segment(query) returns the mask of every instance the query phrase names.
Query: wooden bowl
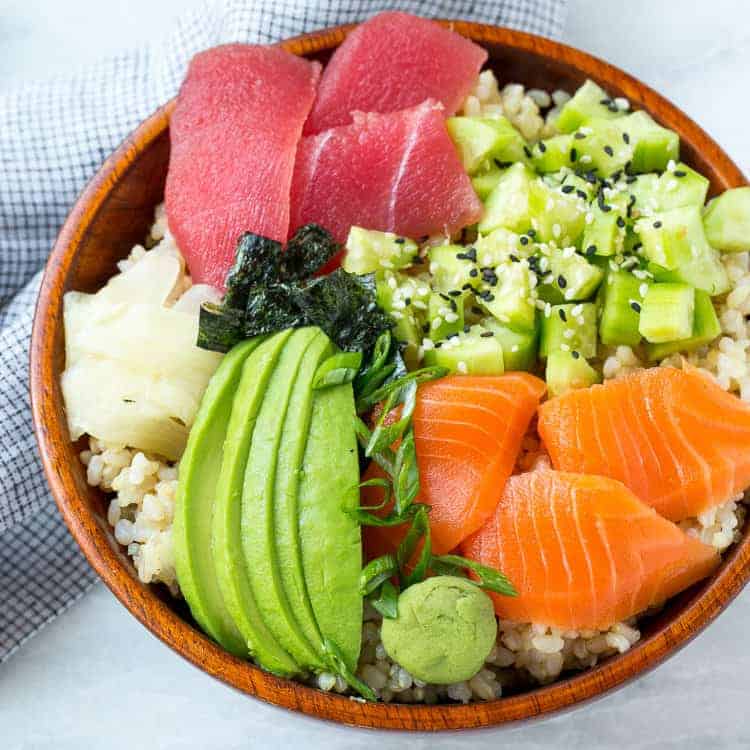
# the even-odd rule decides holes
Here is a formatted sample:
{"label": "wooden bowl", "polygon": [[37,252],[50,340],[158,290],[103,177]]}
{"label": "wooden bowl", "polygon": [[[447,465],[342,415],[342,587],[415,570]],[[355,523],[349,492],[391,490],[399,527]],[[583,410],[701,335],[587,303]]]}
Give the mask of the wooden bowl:
{"label": "wooden bowl", "polygon": [[[93,567],[121,602],[154,634],[199,668],[244,692],[280,706],[341,723],[366,727],[415,730],[462,729],[504,724],[550,713],[599,696],[653,667],[683,646],[725,608],[750,577],[750,540],[747,536],[727,554],[716,575],[670,602],[660,615],[644,624],[642,640],[628,652],[551,685],[490,702],[467,705],[417,705],[365,704],[273,676],[223,651],[194,626],[184,605],[173,601],[158,588],[140,583],[129,558],[115,541],[107,520],[103,494],[87,485],[84,470],[67,429],[59,380],[64,363],[62,297],[67,290],[95,291],[115,270],[115,263],[147,235],[155,206],[162,199],[169,154],[169,115],[173,105],[169,102],[141,125],[104,164],[77,201],[58,238],[47,265],[36,310],[31,351],[31,395],[38,442],[48,481],[63,517]],[[616,96],[622,96],[680,134],[684,159],[710,179],[713,193],[745,183],[745,178],[719,146],[681,111],[642,83],[620,70],[582,52],[542,38],[497,27],[455,21],[452,28],[486,47],[500,82],[518,81],[530,87],[572,90],[590,77]],[[312,33],[281,43],[289,52],[325,61],[353,27],[348,25]]]}

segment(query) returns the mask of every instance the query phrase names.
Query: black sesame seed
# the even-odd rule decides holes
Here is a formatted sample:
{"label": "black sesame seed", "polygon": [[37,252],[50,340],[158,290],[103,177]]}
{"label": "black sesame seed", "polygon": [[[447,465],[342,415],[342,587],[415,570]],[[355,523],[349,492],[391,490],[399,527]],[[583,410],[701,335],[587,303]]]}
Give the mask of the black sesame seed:
{"label": "black sesame seed", "polygon": [[464,334],[465,333],[469,333],[471,327],[469,324],[465,324],[463,327]]}
{"label": "black sesame seed", "polygon": [[471,311],[476,315],[482,315],[484,311],[479,307],[475,305],[471,307]]}
{"label": "black sesame seed", "polygon": [[477,268],[472,268],[469,272],[470,277],[474,278],[478,276],[479,273]]}
{"label": "black sesame seed", "polygon": [[577,149],[573,147],[573,148],[570,149],[569,157],[571,162],[573,162],[573,163],[577,161],[578,155]]}
{"label": "black sesame seed", "polygon": [[584,200],[588,200],[588,196],[586,192],[580,189],[579,189],[577,190],[576,191],[576,195],[580,198]]}
{"label": "black sesame seed", "polygon": [[525,246],[528,245],[529,241],[529,239],[527,236],[523,235],[520,238],[520,240],[521,244]]}
{"label": "black sesame seed", "polygon": [[402,237],[398,237],[393,241],[397,244],[404,244],[406,240]]}
{"label": "black sesame seed", "polygon": [[574,134],[574,138],[577,140],[580,140],[585,139],[586,135],[583,133],[579,131]]}
{"label": "black sesame seed", "polygon": [[456,297],[460,296],[462,292],[459,290],[452,290],[447,293],[452,297]]}
{"label": "black sesame seed", "polygon": [[630,137],[628,133],[627,132],[623,132],[622,134],[622,138],[625,143],[628,144],[630,143]]}
{"label": "black sesame seed", "polygon": [[638,177],[633,175],[626,177],[626,182],[627,184],[631,184],[635,183],[638,179]]}
{"label": "black sesame seed", "polygon": [[558,308],[558,313],[560,318],[563,322],[567,322],[567,316],[565,310],[562,308]]}
{"label": "black sesame seed", "polygon": [[524,145],[523,150],[524,152],[527,157],[528,158],[532,158],[532,154],[528,147]]}
{"label": "black sesame seed", "polygon": [[442,343],[444,342],[436,342],[434,346],[435,346],[436,349],[438,349],[442,347]]}
{"label": "black sesame seed", "polygon": [[509,257],[512,262],[516,263],[520,262],[520,258],[514,254],[509,254]]}
{"label": "black sesame seed", "polygon": [[538,147],[541,153],[545,153],[547,149],[547,148],[544,142],[542,141],[541,141],[538,143]]}
{"label": "black sesame seed", "polygon": [[603,98],[599,103],[603,106],[608,107],[613,103],[611,99],[607,98]]}
{"label": "black sesame seed", "polygon": [[640,313],[641,311],[641,306],[638,302],[634,301],[630,302],[630,306],[636,313]]}
{"label": "black sesame seed", "polygon": [[562,274],[558,276],[557,281],[558,286],[562,289],[564,289],[567,285],[567,280]]}
{"label": "black sesame seed", "polygon": [[563,185],[561,189],[562,193],[567,194],[568,194],[572,193],[575,189],[573,185]]}
{"label": "black sesame seed", "polygon": [[613,157],[614,155],[614,151],[611,146],[607,145],[605,145],[603,150],[608,156]]}
{"label": "black sesame seed", "polygon": [[537,232],[536,231],[535,229],[531,228],[532,229],[528,229],[526,233],[529,237],[535,237]]}
{"label": "black sesame seed", "polygon": [[407,307],[408,306],[411,304],[412,300],[409,296],[404,299],[404,303]]}
{"label": "black sesame seed", "polygon": [[502,161],[496,158],[495,157],[494,162],[497,167],[501,169],[504,169],[512,165],[512,162]]}
{"label": "black sesame seed", "polygon": [[617,217],[616,223],[619,228],[625,228],[626,224],[626,223],[623,217],[619,216]]}
{"label": "black sesame seed", "polygon": [[632,248],[633,252],[637,252],[642,248],[642,244],[641,242],[637,242]]}
{"label": "black sesame seed", "polygon": [[462,290],[467,291],[474,289],[472,284],[467,282],[461,288]]}
{"label": "black sesame seed", "polygon": [[574,359],[578,359],[580,358],[580,354],[577,350],[573,350],[571,353],[571,355]]}
{"label": "black sesame seed", "polygon": [[675,177],[681,178],[687,176],[686,172],[682,170],[675,170],[673,173]]}
{"label": "black sesame seed", "polygon": [[656,221],[653,223],[653,227],[656,229],[658,229],[662,227],[662,222],[660,221]]}
{"label": "black sesame seed", "polygon": [[485,331],[480,334],[480,337],[485,338],[493,337],[495,332],[491,331]]}
{"label": "black sesame seed", "polygon": [[596,253],[597,249],[596,245],[591,244],[593,245],[590,245],[586,248],[585,253],[587,257],[593,257]]}
{"label": "black sesame seed", "polygon": [[450,301],[450,300],[449,296],[444,293],[440,292],[439,295],[442,299],[446,301]]}
{"label": "black sesame seed", "polygon": [[428,323],[426,323],[422,325],[422,329],[423,333],[428,333],[430,330],[430,324]]}
{"label": "black sesame seed", "polygon": [[628,218],[630,218],[632,214],[632,210],[636,202],[636,196],[632,193],[628,202],[627,209],[627,214]]}
{"label": "black sesame seed", "polygon": [[422,265],[426,262],[424,258],[418,255],[413,258],[413,263],[418,265]]}
{"label": "black sesame seed", "polygon": [[620,179],[622,175],[622,170],[618,170],[611,176],[611,180],[613,183],[617,183]]}

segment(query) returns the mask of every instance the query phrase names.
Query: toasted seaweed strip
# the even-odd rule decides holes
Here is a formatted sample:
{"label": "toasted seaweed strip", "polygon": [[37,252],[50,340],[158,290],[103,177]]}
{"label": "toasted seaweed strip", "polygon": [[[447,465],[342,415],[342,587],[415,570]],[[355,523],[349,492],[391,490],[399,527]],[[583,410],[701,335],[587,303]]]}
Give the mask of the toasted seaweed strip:
{"label": "toasted seaweed strip", "polygon": [[220,352],[228,352],[231,348],[245,337],[243,331],[244,311],[236,310],[212,303],[205,303],[201,306],[200,313],[197,346],[203,349]]}
{"label": "toasted seaweed strip", "polygon": [[223,302],[224,306],[241,310],[246,308],[250,292],[253,287],[274,283],[279,279],[279,260],[282,248],[281,244],[273,240],[248,232],[240,237],[236,252],[235,261],[227,276],[226,283],[226,292]]}
{"label": "toasted seaweed strip", "polygon": [[316,224],[309,224],[298,229],[288,242],[285,250],[280,256],[280,277],[285,281],[300,281],[308,279],[323,268],[328,261],[339,251],[340,247],[327,230]]}

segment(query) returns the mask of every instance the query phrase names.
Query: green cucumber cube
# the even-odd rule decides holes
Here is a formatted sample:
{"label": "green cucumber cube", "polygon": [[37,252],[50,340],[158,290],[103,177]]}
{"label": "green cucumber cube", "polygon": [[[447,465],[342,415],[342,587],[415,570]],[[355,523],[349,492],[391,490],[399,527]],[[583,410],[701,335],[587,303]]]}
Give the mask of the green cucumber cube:
{"label": "green cucumber cube", "polygon": [[558,246],[565,247],[576,244],[584,231],[585,219],[588,207],[585,202],[573,192],[563,192],[561,188],[552,187],[545,180],[537,179],[532,186],[532,193],[530,221],[531,227],[536,233],[536,238],[539,242],[554,243]]}
{"label": "green cucumber cube", "polygon": [[547,276],[552,276],[551,282],[543,284],[539,289],[539,296],[546,301],[584,301],[592,297],[601,283],[605,272],[597,266],[590,263],[583,257],[576,253],[566,257],[563,253],[557,252],[549,256],[549,271]]}
{"label": "green cucumber cube", "polygon": [[657,123],[644,111],[638,111],[624,117],[617,123],[623,134],[634,146],[630,169],[633,173],[663,171],[670,160],[675,161],[679,160],[679,136],[674,131],[664,128]]}
{"label": "green cucumber cube", "polygon": [[433,292],[430,296],[428,306],[429,338],[436,341],[447,338],[462,331],[464,326],[464,294],[457,296],[452,296],[438,292]]}
{"label": "green cucumber cube", "polygon": [[536,363],[538,347],[538,325],[530,330],[520,331],[500,324],[492,318],[488,318],[483,323],[484,327],[493,332],[496,339],[502,346],[505,371],[531,371]]}
{"label": "green cucumber cube", "polygon": [[526,237],[522,240],[520,235],[507,229],[501,227],[485,235],[480,235],[474,243],[477,255],[477,263],[484,267],[497,265],[510,261],[511,257],[520,258],[527,258],[535,252],[535,245]]}
{"label": "green cucumber cube", "polygon": [[342,264],[345,271],[355,274],[367,274],[383,269],[399,269],[411,265],[418,253],[417,243],[410,239],[402,237],[392,233],[364,229],[353,225],[350,230],[346,244],[346,251]]}
{"label": "green cucumber cube", "polygon": [[538,173],[554,173],[563,168],[571,166],[571,149],[574,145],[574,137],[569,134],[561,134],[538,142],[532,149],[532,164]]}
{"label": "green cucumber cube", "polygon": [[495,167],[485,172],[476,175],[471,178],[472,185],[476,193],[480,200],[485,201],[486,199],[498,183],[505,170]]}
{"label": "green cucumber cube", "polygon": [[711,245],[723,252],[731,253],[744,251],[750,249],[750,187],[742,187],[728,190],[710,202],[706,209],[703,218],[704,225],[707,237]]}
{"label": "green cucumber cube", "polygon": [[627,185],[628,192],[634,197],[632,209],[632,213],[635,217],[644,212],[648,214],[660,210],[659,193],[659,175],[652,173],[641,174],[636,177],[631,177],[631,181]]}
{"label": "green cucumber cube", "polygon": [[601,314],[599,326],[599,333],[602,343],[610,346],[625,345],[633,347],[640,343],[641,335],[639,330],[640,312],[645,294],[648,290],[649,284],[626,271],[609,271],[606,281],[601,288]]}
{"label": "green cucumber cube", "polygon": [[473,174],[489,161],[493,159],[503,162],[525,161],[525,141],[522,136],[505,117],[494,118],[452,117],[446,120],[447,130],[458,150],[465,169],[469,174]]}
{"label": "green cucumber cube", "polygon": [[564,351],[556,351],[549,354],[546,365],[545,375],[548,391],[550,397],[560,396],[571,390],[589,387],[601,381],[601,376],[580,354]]}
{"label": "green cucumber cube", "polygon": [[429,266],[433,286],[439,291],[446,293],[456,290],[462,290],[468,285],[477,289],[480,282],[479,273],[475,263],[470,259],[475,257],[475,249],[458,245],[438,245],[430,248],[428,252]]}
{"label": "green cucumber cube", "polygon": [[499,180],[496,186],[488,196],[485,202],[485,213],[478,225],[478,231],[483,235],[501,227],[520,233],[524,232],[531,226],[532,198],[532,189],[536,178],[533,172],[525,165],[518,162],[506,170]]}
{"label": "green cucumber cube", "polygon": [[604,212],[597,202],[591,208],[591,213],[593,220],[586,224],[581,244],[584,255],[588,258],[595,256],[609,257],[622,252],[626,233],[626,223],[623,213],[614,206],[604,204],[610,209]]}
{"label": "green cucumber cube", "polygon": [[690,337],[682,340],[660,343],[648,343],[645,348],[647,357],[650,361],[658,361],[678,352],[689,352],[709,344],[721,334],[721,327],[714,307],[710,297],[706,292],[695,290],[695,305],[693,327]]}
{"label": "green cucumber cube", "polygon": [[452,373],[476,375],[501,375],[505,371],[502,345],[491,332],[481,326],[473,326],[468,333],[462,333],[448,340],[436,343],[433,348],[427,349],[424,353],[424,363],[428,366],[438,365],[448,368]]}
{"label": "green cucumber cube", "polygon": [[695,303],[695,289],[687,284],[677,283],[657,283],[650,286],[642,304],[639,325],[639,332],[650,343],[672,342],[689,338],[693,330]]}
{"label": "green cucumber cube", "polygon": [[578,154],[575,166],[585,170],[595,169],[599,177],[606,177],[623,170],[632,161],[634,150],[634,145],[623,140],[622,130],[618,126],[619,120],[615,121],[603,119],[592,119],[578,132],[586,137],[576,141],[576,149]]}
{"label": "green cucumber cube", "polygon": [[709,187],[709,180],[688,166],[682,163],[678,163],[673,170],[664,172],[658,179],[656,202],[656,211],[667,211],[678,208],[690,206],[696,206],[702,209],[706,199]]}
{"label": "green cucumber cube", "polygon": [[622,113],[618,110],[606,92],[591,80],[587,80],[576,92],[573,96],[562,108],[556,122],[556,126],[561,133],[571,133],[593,118],[600,118],[611,119],[621,117]]}
{"label": "green cucumber cube", "polygon": [[486,273],[492,281],[497,280],[495,284],[485,283],[477,296],[478,302],[495,318],[501,323],[520,330],[534,330],[536,318],[536,309],[532,295],[532,273],[526,262],[510,262],[498,266]]}
{"label": "green cucumber cube", "polygon": [[593,303],[571,303],[552,306],[549,316],[545,314],[541,321],[540,356],[545,358],[553,351],[571,352],[575,351],[585,358],[591,358],[596,356],[597,348],[597,306]]}

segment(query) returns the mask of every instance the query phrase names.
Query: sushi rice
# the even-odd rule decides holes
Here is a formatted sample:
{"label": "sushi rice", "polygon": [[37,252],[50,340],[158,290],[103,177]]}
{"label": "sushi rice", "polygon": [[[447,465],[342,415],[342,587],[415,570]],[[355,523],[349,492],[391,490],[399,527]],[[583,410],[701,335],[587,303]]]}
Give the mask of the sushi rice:
{"label": "sushi rice", "polygon": [[[562,630],[539,623],[498,622],[498,638],[482,669],[471,680],[450,685],[428,685],[416,679],[388,657],[380,640],[380,615],[366,603],[358,675],[385,702],[420,703],[486,701],[527,686],[552,682],[564,671],[589,669],[603,658],[625,652],[641,638],[635,617],[604,630]],[[141,582],[165,584],[174,596],[180,596],[175,569],[172,529],[177,482],[177,465],[137,450],[91,438],[79,457],[87,469],[87,482],[109,494],[107,517],[118,542],[127,548]],[[681,368],[686,363],[714,378],[722,388],[750,401],[750,252],[721,256],[732,283],[732,291],[715,301],[723,335],[710,345],[685,356],[673,355],[657,364]],[[484,71],[464,103],[462,115],[508,118],[527,140],[533,141],[556,134],[555,118],[570,95],[562,91],[525,90],[522,85],[511,83],[500,89],[492,71]],[[745,516],[745,496],[739,495],[719,506],[679,524],[685,531],[722,552],[739,539]],[[167,225],[164,207],[159,205],[145,246],[137,245],[118,266],[120,272],[127,270],[155,246],[179,252]],[[629,346],[605,349],[596,364],[605,380],[621,377],[647,366]],[[516,468],[519,473],[549,462],[533,428],[524,440]],[[310,682],[321,690],[350,693],[341,677],[322,672]],[[184,292],[192,283],[187,273],[179,284]]]}

